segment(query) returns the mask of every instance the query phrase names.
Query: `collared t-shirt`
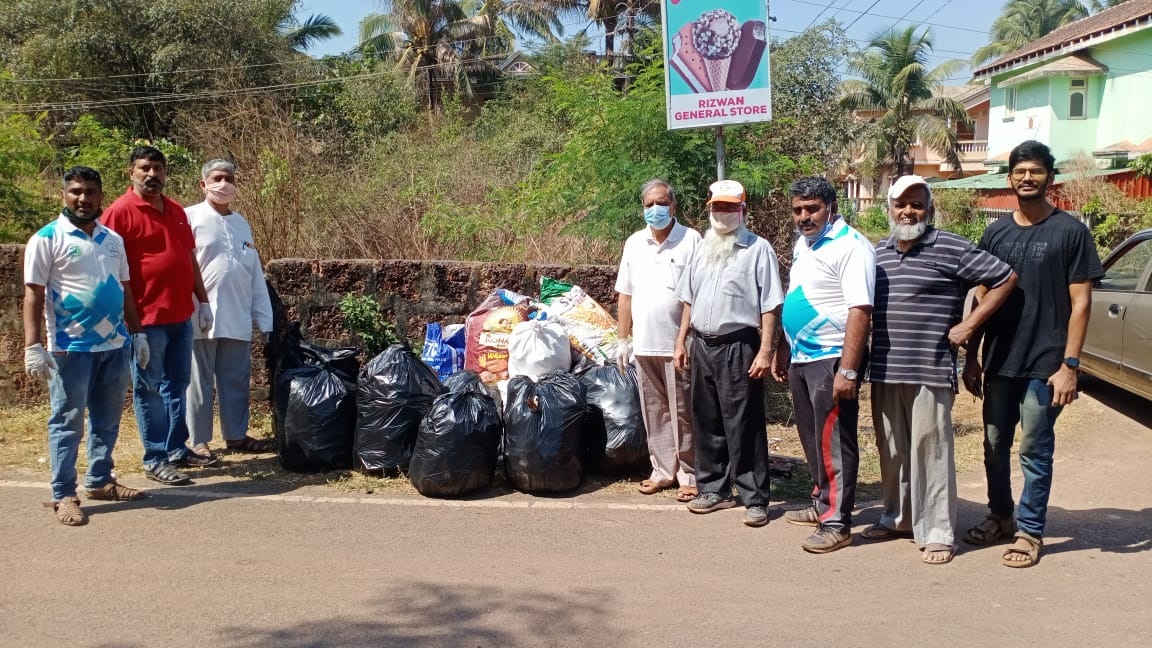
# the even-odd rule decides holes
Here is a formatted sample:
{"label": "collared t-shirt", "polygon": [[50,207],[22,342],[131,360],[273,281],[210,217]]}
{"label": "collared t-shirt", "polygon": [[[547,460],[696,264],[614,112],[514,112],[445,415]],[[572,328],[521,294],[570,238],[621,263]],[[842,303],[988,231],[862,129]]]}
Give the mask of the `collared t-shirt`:
{"label": "collared t-shirt", "polygon": [[194,241],[183,207],[167,197],[163,197],[165,212],[160,212],[130,189],[107,208],[101,218],[101,223],[119,234],[124,240],[131,277],[130,283],[142,325],[158,325],[179,323],[188,320],[195,310],[194,281],[191,252],[194,248]]}
{"label": "collared t-shirt", "polygon": [[983,353],[985,373],[1005,377],[1046,379],[1058,370],[1063,360],[1072,308],[1068,284],[1090,281],[1104,274],[1091,234],[1086,226],[1062,210],[1055,210],[1045,221],[1029,226],[1019,226],[1012,217],[999,218],[986,229],[978,246],[1009,264],[1019,277],[1017,284],[1003,304],[986,322]]}
{"label": "collared t-shirt", "polygon": [[962,319],[965,298],[972,287],[979,284],[993,289],[1008,280],[1012,272],[1011,267],[958,235],[931,228],[906,252],[900,253],[895,236],[882,241],[876,247],[876,285],[869,376],[870,382],[908,384],[957,388],[955,368],[956,353],[948,339],[948,331]]}
{"label": "collared t-shirt", "polygon": [[663,243],[657,242],[648,227],[631,235],[624,245],[615,288],[618,293],[631,296],[633,350],[637,356],[669,356],[673,354],[681,317],[682,305],[676,295],[676,286],[701,241],[701,236],[694,230],[676,222]]}
{"label": "collared t-shirt", "polygon": [[799,364],[841,356],[850,307],[873,305],[875,269],[875,253],[873,245],[861,234],[838,217],[829,231],[810,248],[804,237],[800,237],[795,244],[788,292],[783,304],[782,325],[791,348],[791,361]]}
{"label": "collared t-shirt", "polygon": [[126,343],[128,333],[123,318],[124,291],[121,283],[130,279],[123,241],[120,236],[98,223],[90,237],[61,214],[56,220],[44,226],[30,238],[25,250],[24,267],[24,283],[45,287],[45,316],[49,351],[55,352],[98,352],[119,349]]}
{"label": "collared t-shirt", "polygon": [[271,332],[273,323],[270,300],[260,260],[250,226],[241,214],[234,212],[222,215],[206,201],[187,208],[186,212],[196,245],[196,256],[214,316],[213,327],[205,333],[195,328],[193,337],[200,338],[250,340],[254,325],[263,332]]}
{"label": "collared t-shirt", "polygon": [[719,265],[710,263],[703,252],[703,246],[698,246],[690,265],[679,281],[676,293],[680,301],[691,305],[691,326],[694,331],[707,335],[723,335],[747,327],[760,328],[762,314],[773,311],[782,302],[782,292],[777,258],[770,243],[745,229],[737,238],[733,255]]}

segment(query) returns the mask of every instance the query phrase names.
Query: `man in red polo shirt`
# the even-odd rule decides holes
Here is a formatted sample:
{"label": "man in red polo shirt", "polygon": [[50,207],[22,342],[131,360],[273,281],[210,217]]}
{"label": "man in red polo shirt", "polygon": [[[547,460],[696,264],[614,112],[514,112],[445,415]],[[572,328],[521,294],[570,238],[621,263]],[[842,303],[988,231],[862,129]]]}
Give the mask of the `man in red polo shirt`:
{"label": "man in red polo shirt", "polygon": [[104,211],[101,222],[123,238],[130,272],[130,284],[152,357],[145,368],[134,362],[132,368],[134,408],[144,448],[143,460],[148,478],[167,485],[190,484],[189,476],[177,470],[176,466],[205,466],[214,463],[214,458],[196,455],[186,446],[189,436],[185,421],[185,392],[190,380],[193,324],[206,331],[212,325],[212,314],[194,253],[194,239],[183,207],[163,194],[166,181],[166,159],[160,150],[150,146],[139,146],[130,155],[130,188]]}

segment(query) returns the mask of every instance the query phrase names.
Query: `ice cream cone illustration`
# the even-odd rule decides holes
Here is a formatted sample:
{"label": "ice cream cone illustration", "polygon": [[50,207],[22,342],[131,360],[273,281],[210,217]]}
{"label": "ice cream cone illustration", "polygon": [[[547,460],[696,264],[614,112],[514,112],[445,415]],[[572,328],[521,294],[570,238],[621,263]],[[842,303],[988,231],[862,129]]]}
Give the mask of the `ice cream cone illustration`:
{"label": "ice cream cone illustration", "polygon": [[731,59],[739,44],[741,36],[740,26],[734,15],[722,8],[704,12],[693,24],[692,31],[693,44],[703,57],[709,81],[713,91],[726,90]]}

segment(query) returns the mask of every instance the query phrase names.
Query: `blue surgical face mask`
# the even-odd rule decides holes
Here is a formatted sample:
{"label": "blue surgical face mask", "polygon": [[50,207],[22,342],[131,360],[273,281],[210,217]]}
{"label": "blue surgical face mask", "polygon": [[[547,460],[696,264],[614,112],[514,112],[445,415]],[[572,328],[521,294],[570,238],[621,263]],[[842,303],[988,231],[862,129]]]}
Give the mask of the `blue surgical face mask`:
{"label": "blue surgical face mask", "polygon": [[655,204],[644,209],[643,214],[645,222],[652,227],[658,230],[662,230],[668,226],[671,221],[670,206]]}
{"label": "blue surgical face mask", "polygon": [[830,215],[823,228],[815,234],[811,236],[805,236],[806,241],[810,247],[815,244],[831,230],[833,225],[833,217]]}

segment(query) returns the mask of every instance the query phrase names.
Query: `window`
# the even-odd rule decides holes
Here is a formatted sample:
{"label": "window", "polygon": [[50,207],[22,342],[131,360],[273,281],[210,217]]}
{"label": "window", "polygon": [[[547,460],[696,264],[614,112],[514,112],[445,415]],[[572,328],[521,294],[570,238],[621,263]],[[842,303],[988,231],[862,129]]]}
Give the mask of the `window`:
{"label": "window", "polygon": [[1097,287],[1102,290],[1119,291],[1133,291],[1137,289],[1137,284],[1152,256],[1152,240],[1145,240],[1136,244],[1113,261],[1106,271],[1104,277],[1098,280]]}
{"label": "window", "polygon": [[1005,89],[1004,109],[1004,113],[1006,117],[1012,116],[1016,110],[1016,103],[1017,95],[1015,87],[1009,87]]}
{"label": "window", "polygon": [[1087,78],[1073,78],[1070,80],[1069,119],[1084,119],[1086,116],[1086,102]]}

